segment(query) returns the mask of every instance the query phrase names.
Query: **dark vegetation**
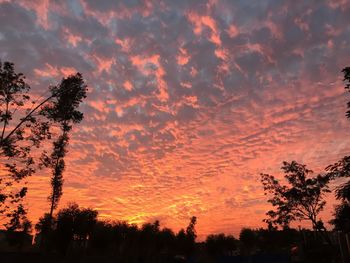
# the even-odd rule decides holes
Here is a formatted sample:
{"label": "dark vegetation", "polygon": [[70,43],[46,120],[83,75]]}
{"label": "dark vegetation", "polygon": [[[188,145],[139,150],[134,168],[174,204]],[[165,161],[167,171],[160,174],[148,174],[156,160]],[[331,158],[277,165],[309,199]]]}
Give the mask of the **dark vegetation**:
{"label": "dark vegetation", "polygon": [[[83,257],[89,262],[96,262],[100,260],[104,262],[140,262],[146,258],[150,262],[163,262],[174,259],[178,256],[187,257],[191,256],[194,250],[196,234],[195,229],[196,218],[192,217],[187,228],[181,230],[175,234],[171,229],[165,228],[161,229],[159,221],[144,224],[140,227],[123,222],[109,222],[97,220],[97,210],[80,208],[77,204],[72,204],[65,208],[59,211],[57,215],[53,220],[52,228],[48,232],[47,230],[50,225],[50,217],[47,213],[36,226],[37,232],[37,244],[41,244],[46,251],[55,251],[61,256],[67,256],[68,258]],[[40,242],[45,235],[45,243]]]}
{"label": "dark vegetation", "polygon": [[[4,229],[0,231],[0,262],[7,262],[249,262],[350,262],[350,256],[346,238],[350,239],[350,179],[350,156],[346,156],[337,162],[326,167],[324,173],[315,175],[306,165],[295,162],[283,162],[282,169],[285,180],[279,180],[273,175],[261,174],[261,181],[269,202],[274,208],[266,213],[267,228],[256,229],[242,228],[238,240],[230,235],[221,234],[209,235],[204,242],[196,241],[196,217],[189,218],[188,226],[175,233],[173,230],[161,227],[159,220],[139,226],[118,221],[102,221],[98,219],[98,212],[93,209],[80,207],[76,204],[71,204],[55,213],[63,192],[63,175],[65,168],[65,157],[68,152],[70,135],[74,126],[83,120],[83,113],[78,110],[86,95],[87,87],[80,73],[64,78],[58,85],[49,87],[42,95],[33,94],[23,75],[15,72],[14,66],[11,62],[0,63],[0,159],[1,163],[0,186],[0,220]],[[26,179],[34,174],[38,169],[51,174],[51,193],[48,199],[48,208],[33,229],[32,224],[26,217],[28,208],[24,206],[23,201],[27,193]],[[335,196],[341,203],[335,207],[334,217],[330,222],[334,227],[333,231],[327,230],[319,215],[326,205],[325,194],[331,192],[329,185],[331,181],[341,179],[343,183],[335,189]],[[291,222],[308,220],[314,229],[290,229]],[[350,92],[350,67],[343,69],[345,89]],[[29,235],[36,232],[34,244]],[[346,117],[350,119],[350,101]]]}

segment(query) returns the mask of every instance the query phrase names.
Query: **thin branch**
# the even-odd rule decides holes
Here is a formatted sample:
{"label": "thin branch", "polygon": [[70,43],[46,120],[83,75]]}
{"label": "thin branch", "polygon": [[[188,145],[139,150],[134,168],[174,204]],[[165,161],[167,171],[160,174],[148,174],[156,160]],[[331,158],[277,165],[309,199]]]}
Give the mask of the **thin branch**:
{"label": "thin branch", "polygon": [[[54,97],[57,96],[60,91],[56,92],[58,93],[54,93],[50,96],[44,100],[34,108],[23,118],[21,120],[17,125],[5,138],[1,138],[0,145],[1,146],[5,140],[6,141],[24,122],[28,120],[29,116],[30,118],[34,112],[44,104]],[[68,90],[75,87],[76,86],[71,86],[66,89]]]}
{"label": "thin branch", "polygon": [[8,108],[9,102],[7,98],[6,99],[6,107],[5,114],[6,118],[5,116],[2,132],[1,137],[1,141],[2,143],[3,139],[6,127],[8,123],[7,114],[8,116]]}
{"label": "thin branch", "polygon": [[52,95],[43,101],[39,104],[33,109],[23,118],[21,120],[17,125],[5,138],[1,140],[0,145],[10,137],[25,121],[27,121],[30,116],[40,107],[48,101],[55,96],[54,94]]}

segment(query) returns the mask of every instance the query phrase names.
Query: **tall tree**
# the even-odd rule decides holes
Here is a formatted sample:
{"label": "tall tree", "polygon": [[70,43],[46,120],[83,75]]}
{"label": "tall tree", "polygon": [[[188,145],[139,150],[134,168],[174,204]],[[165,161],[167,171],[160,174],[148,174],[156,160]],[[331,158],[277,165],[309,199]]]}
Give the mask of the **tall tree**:
{"label": "tall tree", "polygon": [[[282,169],[285,175],[284,176],[288,184],[283,186],[278,179],[271,175],[267,174],[261,174],[261,180],[264,188],[265,194],[268,194],[272,197],[267,201],[272,204],[276,209],[267,212],[268,218],[264,220],[266,223],[288,227],[291,222],[297,220],[307,220],[311,222],[313,227],[316,231],[324,231],[326,230],[322,222],[318,217],[319,214],[323,209],[326,203],[324,199],[324,194],[330,192],[328,185],[330,178],[327,176],[318,175],[314,177],[310,177],[312,170],[307,169],[305,165],[292,161],[291,163],[283,162]],[[323,235],[329,241],[326,234]]]}
{"label": "tall tree", "polygon": [[49,119],[58,124],[61,134],[53,144],[53,149],[51,154],[44,153],[41,159],[44,166],[48,167],[52,170],[51,185],[51,193],[48,198],[50,202],[50,217],[52,217],[53,211],[57,206],[61,196],[62,196],[63,174],[65,167],[65,163],[64,158],[66,154],[69,140],[69,132],[71,131],[73,124],[81,122],[83,118],[83,113],[78,110],[78,107],[86,96],[87,87],[80,73],[78,73],[62,80],[61,84],[55,87],[51,87],[51,93],[60,93],[60,96],[56,97],[52,100],[42,109],[41,113]]}

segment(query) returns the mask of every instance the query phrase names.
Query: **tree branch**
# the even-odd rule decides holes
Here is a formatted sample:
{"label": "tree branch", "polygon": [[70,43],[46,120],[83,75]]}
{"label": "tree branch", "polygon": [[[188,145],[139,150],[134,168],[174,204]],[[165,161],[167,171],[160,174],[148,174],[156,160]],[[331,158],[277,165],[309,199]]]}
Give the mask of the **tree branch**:
{"label": "tree branch", "polygon": [[23,118],[21,120],[13,130],[4,138],[2,136],[0,143],[0,147],[3,143],[3,142],[7,140],[12,134],[18,130],[23,123],[28,120],[29,117],[39,108],[44,104],[55,96],[55,93],[47,98],[39,104],[33,109]]}
{"label": "tree branch", "polygon": [[9,102],[7,98],[6,99],[6,108],[5,113],[6,119],[5,117],[4,121],[1,137],[1,141],[2,143],[3,139],[6,127],[8,123],[7,114],[8,116],[8,108]]}

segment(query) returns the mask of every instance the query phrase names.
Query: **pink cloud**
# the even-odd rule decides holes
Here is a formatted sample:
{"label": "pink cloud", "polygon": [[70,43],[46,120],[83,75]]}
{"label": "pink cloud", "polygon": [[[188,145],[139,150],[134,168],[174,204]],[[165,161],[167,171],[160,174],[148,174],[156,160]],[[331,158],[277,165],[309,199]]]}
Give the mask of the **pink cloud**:
{"label": "pink cloud", "polygon": [[[89,86],[89,93],[82,107],[85,117],[83,122],[74,128],[69,148],[62,206],[69,201],[76,201],[83,206],[92,206],[99,210],[101,218],[128,220],[139,224],[160,217],[161,223],[176,230],[186,225],[190,216],[198,216],[198,232],[201,237],[217,231],[237,234],[242,226],[261,227],[265,211],[269,209],[259,181],[259,172],[273,173],[282,178],[279,168],[283,160],[297,160],[321,172],[325,166],[349,152],[348,121],[344,116],[347,99],[343,89],[340,70],[348,63],[349,43],[347,4],[334,1],[312,3],[287,1],[271,4],[267,1],[258,2],[211,1],[201,4],[192,1],[181,4],[175,1],[161,1],[158,5],[145,1],[109,1],[101,2],[84,0],[76,2],[70,8],[45,1],[15,3],[0,1],[0,55],[3,59],[12,60],[31,82],[34,93],[41,93],[42,88],[77,71],[82,72]],[[46,172],[40,172],[30,179],[28,201],[31,219],[35,220],[46,211],[49,180]],[[332,197],[323,216],[325,221],[331,218]]]}

